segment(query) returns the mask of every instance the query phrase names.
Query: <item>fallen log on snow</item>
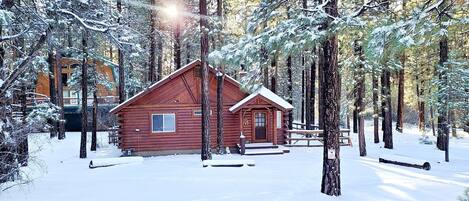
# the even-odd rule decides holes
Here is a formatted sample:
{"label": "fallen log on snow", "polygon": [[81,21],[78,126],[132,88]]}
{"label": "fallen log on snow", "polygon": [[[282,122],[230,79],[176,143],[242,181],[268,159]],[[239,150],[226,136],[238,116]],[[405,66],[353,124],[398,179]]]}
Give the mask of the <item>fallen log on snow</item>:
{"label": "fallen log on snow", "polygon": [[384,163],[388,163],[402,166],[409,167],[417,168],[427,170],[427,171],[431,169],[431,166],[429,162],[421,160],[409,158],[408,157],[398,156],[393,155],[391,156],[383,156],[379,158],[379,162]]}
{"label": "fallen log on snow", "polygon": [[108,158],[99,158],[91,160],[89,164],[89,168],[92,169],[102,167],[108,167],[117,165],[128,164],[139,163],[143,162],[143,157],[138,156],[136,157],[128,157]]}
{"label": "fallen log on snow", "polygon": [[247,166],[255,166],[255,162],[254,160],[246,159],[244,160],[204,160],[202,163],[203,167],[209,167],[207,166],[216,167],[242,167],[246,165]]}

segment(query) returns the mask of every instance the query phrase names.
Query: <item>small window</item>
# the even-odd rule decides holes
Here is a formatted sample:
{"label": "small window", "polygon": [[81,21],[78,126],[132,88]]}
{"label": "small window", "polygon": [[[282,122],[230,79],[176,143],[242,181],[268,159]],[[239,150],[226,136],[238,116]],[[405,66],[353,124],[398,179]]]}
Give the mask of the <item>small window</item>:
{"label": "small window", "polygon": [[65,86],[69,86],[67,85],[68,81],[68,74],[66,73],[62,73],[62,85]]}
{"label": "small window", "polygon": [[[202,110],[198,109],[197,110],[193,110],[193,116],[202,116]],[[210,115],[212,115],[212,110],[210,110]]]}
{"label": "small window", "polygon": [[153,114],[152,117],[152,132],[175,132],[175,114]]}
{"label": "small window", "polygon": [[280,111],[276,111],[277,115],[276,113],[276,122],[277,128],[282,128],[282,112]]}

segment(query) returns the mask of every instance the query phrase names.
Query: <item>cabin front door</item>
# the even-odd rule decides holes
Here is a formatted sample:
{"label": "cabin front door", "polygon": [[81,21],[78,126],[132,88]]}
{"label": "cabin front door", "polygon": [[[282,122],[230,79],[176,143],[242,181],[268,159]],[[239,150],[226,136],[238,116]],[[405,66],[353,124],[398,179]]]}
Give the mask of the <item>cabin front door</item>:
{"label": "cabin front door", "polygon": [[254,122],[255,130],[254,128],[255,136],[255,141],[266,141],[267,139],[267,126],[266,128],[267,113],[265,112],[255,112],[254,115]]}

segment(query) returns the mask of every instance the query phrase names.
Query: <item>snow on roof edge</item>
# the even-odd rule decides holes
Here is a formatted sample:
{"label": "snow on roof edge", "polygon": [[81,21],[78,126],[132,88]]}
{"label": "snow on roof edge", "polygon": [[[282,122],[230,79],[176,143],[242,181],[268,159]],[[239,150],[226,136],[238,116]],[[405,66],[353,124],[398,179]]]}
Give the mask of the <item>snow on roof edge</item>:
{"label": "snow on roof edge", "polygon": [[255,96],[260,95],[269,100],[277,104],[285,109],[293,109],[294,107],[289,103],[279,96],[263,86],[262,86],[254,92],[231,107],[229,109],[230,112],[232,112],[239,108],[239,107],[243,105],[255,97]]}

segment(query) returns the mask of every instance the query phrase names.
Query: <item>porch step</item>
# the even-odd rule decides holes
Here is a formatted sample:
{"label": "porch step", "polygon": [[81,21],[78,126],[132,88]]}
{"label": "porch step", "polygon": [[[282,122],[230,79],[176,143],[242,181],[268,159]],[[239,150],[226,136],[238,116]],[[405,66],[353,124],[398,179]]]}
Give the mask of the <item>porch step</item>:
{"label": "porch step", "polygon": [[[279,147],[278,145],[274,145],[271,143],[249,143],[245,145],[245,149],[247,150],[248,149],[275,149]],[[238,143],[238,148],[240,148],[240,146]]]}
{"label": "porch step", "polygon": [[281,147],[275,148],[268,148],[260,149],[262,148],[254,149],[246,149],[244,155],[278,155],[286,153],[288,153],[291,151],[287,148],[282,146]]}

